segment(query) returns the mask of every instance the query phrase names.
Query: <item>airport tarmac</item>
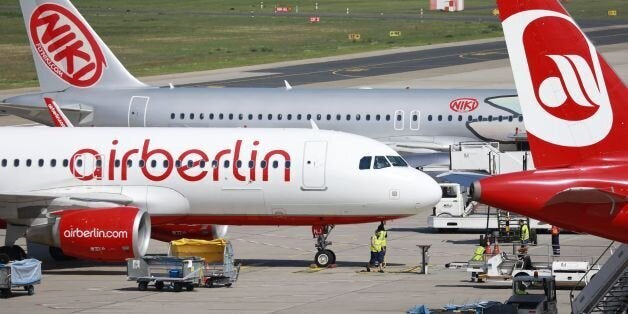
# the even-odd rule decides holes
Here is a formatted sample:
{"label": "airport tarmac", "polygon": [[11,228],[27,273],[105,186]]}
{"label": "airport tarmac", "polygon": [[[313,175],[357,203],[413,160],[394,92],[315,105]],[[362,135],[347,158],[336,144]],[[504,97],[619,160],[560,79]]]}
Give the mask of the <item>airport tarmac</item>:
{"label": "airport tarmac", "polygon": [[[331,235],[332,247],[338,257],[337,268],[317,269],[309,268],[315,251],[310,227],[254,227],[230,226],[229,235],[234,247],[236,258],[243,266],[240,278],[232,288],[200,288],[190,292],[175,292],[138,291],[136,283],[126,281],[124,264],[96,265],[86,263],[46,263],[43,282],[37,286],[35,295],[16,294],[13,298],[0,300],[1,313],[136,313],[140,312],[221,313],[402,313],[418,304],[426,304],[435,309],[449,303],[462,304],[484,300],[505,301],[510,294],[509,283],[471,283],[465,270],[447,270],[443,265],[453,261],[465,261],[470,258],[478,241],[479,233],[436,233],[426,228],[427,211],[418,215],[389,223],[388,255],[386,273],[362,273],[369,256],[369,237],[378,224],[338,226]],[[442,88],[455,88],[467,81],[470,87],[490,87],[494,84],[507,84],[504,80],[513,79],[506,60],[496,60],[468,65],[337,81],[328,86],[324,82],[310,86],[327,87],[357,87],[362,86],[400,88],[407,86],[424,88],[428,81]],[[597,258],[610,242],[594,236],[573,234],[561,234],[563,258],[567,259],[567,255],[581,255]],[[628,77],[626,55],[628,44],[605,46],[600,49],[623,78]],[[429,275],[416,274],[419,260],[419,244],[431,244]],[[558,291],[559,313],[570,313],[569,290]],[[167,244],[152,241],[150,253],[166,253]],[[1,125],[29,123],[10,116],[0,118]],[[549,249],[542,245],[531,249],[531,253],[541,255]],[[548,234],[540,234],[540,243],[547,245],[551,239]],[[4,229],[0,234],[0,241],[4,240]]]}

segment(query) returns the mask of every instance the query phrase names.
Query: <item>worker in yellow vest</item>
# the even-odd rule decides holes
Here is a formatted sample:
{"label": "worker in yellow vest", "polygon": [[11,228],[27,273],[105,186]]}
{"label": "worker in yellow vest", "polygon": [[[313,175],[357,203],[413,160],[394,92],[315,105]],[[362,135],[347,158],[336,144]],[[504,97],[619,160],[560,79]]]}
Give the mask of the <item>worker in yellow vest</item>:
{"label": "worker in yellow vest", "polygon": [[379,239],[382,247],[381,252],[381,259],[382,267],[385,268],[386,266],[386,258],[387,238],[387,232],[385,229],[385,224],[383,220],[378,227],[379,235]]}
{"label": "worker in yellow vest", "polygon": [[520,236],[521,244],[523,245],[527,245],[529,241],[530,237],[530,232],[529,227],[525,220],[520,220]]}
{"label": "worker in yellow vest", "polygon": [[377,267],[379,270],[379,272],[383,272],[382,265],[381,253],[382,247],[379,234],[379,230],[375,230],[374,234],[371,236],[370,247],[370,260],[366,270],[370,272],[370,267]]}

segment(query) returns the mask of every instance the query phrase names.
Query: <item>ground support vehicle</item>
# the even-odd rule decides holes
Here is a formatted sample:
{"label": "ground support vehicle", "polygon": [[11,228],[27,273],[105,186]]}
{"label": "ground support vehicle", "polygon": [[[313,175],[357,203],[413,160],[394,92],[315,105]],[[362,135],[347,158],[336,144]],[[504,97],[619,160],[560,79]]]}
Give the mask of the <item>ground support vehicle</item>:
{"label": "ground support vehicle", "polygon": [[[530,229],[530,239],[531,243],[536,243],[536,230],[547,230],[551,229],[551,225],[503,210],[499,209],[491,208],[485,205],[470,201],[464,188],[456,183],[441,183],[442,197],[441,201],[434,206],[433,210],[433,214],[428,217],[428,226],[442,232],[446,231],[469,230],[481,230],[495,237],[501,243],[515,242],[519,240],[519,221],[522,219],[526,221]],[[485,245],[485,235],[480,238],[481,245]]]}
{"label": "ground support vehicle", "polygon": [[0,264],[0,297],[7,298],[12,295],[12,290],[21,288],[24,291],[29,295],[33,295],[35,291],[34,285],[40,283],[42,278],[41,267],[41,261],[34,259],[25,259],[20,261],[13,261],[6,264]]}
{"label": "ground support vehicle", "polygon": [[467,265],[467,272],[471,274],[471,281],[476,281],[481,282],[487,280],[509,280],[524,276],[532,276],[535,274],[542,276],[554,276],[556,284],[562,287],[573,287],[579,283],[585,286],[600,268],[597,264],[588,274],[587,271],[591,266],[589,262],[581,261],[532,262],[530,255],[509,255],[503,251],[499,254],[485,256],[485,260],[479,261],[469,261]]}
{"label": "ground support vehicle", "polygon": [[156,290],[162,290],[167,287],[172,289],[176,292],[180,292],[184,288],[188,291],[192,291],[194,287],[199,286],[202,282],[204,267],[204,259],[196,257],[186,258],[181,258],[169,256],[145,256],[147,257],[132,259],[127,259],[127,279],[138,282],[138,290],[143,291],[147,290],[149,285],[154,285]]}
{"label": "ground support vehicle", "polygon": [[540,314],[551,314],[558,313],[556,297],[556,283],[553,276],[521,276],[513,279],[512,286],[512,296],[504,304],[515,306],[518,314],[527,314],[531,313]]}
{"label": "ground support vehicle", "polygon": [[210,288],[219,285],[230,287],[238,278],[240,269],[240,265],[235,266],[234,253],[231,243],[225,239],[217,239],[209,241],[204,240],[186,239],[182,239],[170,242],[170,250],[169,255],[180,257],[198,256],[203,258],[205,262],[201,279],[204,286]]}

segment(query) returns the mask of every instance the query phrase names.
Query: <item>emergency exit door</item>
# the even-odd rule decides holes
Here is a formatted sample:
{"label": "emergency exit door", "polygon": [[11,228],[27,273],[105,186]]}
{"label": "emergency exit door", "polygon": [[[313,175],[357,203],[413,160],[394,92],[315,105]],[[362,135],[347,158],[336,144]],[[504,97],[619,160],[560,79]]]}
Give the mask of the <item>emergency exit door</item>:
{"label": "emergency exit door", "polygon": [[146,127],[146,116],[147,106],[149,101],[149,97],[145,96],[132,96],[129,104],[128,119],[128,127]]}
{"label": "emergency exit door", "polygon": [[327,141],[309,141],[305,143],[303,165],[303,184],[302,188],[305,190],[326,190],[325,172],[326,168],[326,163]]}

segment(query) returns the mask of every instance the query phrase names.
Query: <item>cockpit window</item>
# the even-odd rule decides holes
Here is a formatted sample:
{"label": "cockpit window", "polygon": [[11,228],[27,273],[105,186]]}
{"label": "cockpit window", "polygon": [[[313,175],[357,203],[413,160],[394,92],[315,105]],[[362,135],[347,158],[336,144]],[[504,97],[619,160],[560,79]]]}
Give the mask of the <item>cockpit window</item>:
{"label": "cockpit window", "polygon": [[387,156],[388,159],[392,165],[392,166],[397,167],[407,167],[408,165],[406,161],[400,156]]}
{"label": "cockpit window", "polygon": [[375,156],[373,169],[380,169],[388,167],[390,167],[390,164],[386,158],[387,157],[381,156]]}
{"label": "cockpit window", "polygon": [[370,169],[372,157],[370,156],[365,156],[361,158],[359,164],[359,169],[362,170],[366,169]]}

